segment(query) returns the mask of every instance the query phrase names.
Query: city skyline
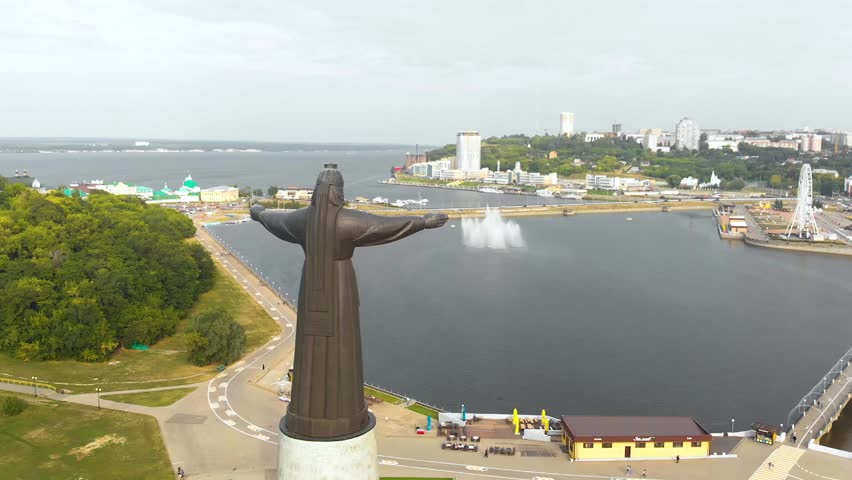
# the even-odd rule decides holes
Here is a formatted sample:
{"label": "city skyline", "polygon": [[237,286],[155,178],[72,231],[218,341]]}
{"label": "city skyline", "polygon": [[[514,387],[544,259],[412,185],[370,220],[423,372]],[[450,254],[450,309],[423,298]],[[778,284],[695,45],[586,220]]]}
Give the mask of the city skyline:
{"label": "city skyline", "polygon": [[[486,135],[559,131],[555,114],[568,110],[576,115],[575,131],[608,131],[613,122],[623,123],[625,131],[656,127],[671,128],[680,117],[696,118],[702,126],[734,130],[803,128],[852,129],[847,66],[836,60],[851,33],[844,23],[852,6],[834,1],[831,14],[819,23],[803,21],[801,15],[762,1],[741,5],[722,0],[692,0],[690,8],[670,0],[651,10],[629,2],[574,6],[553,1],[527,13],[499,5],[395,2],[355,6],[344,3],[315,5],[304,2],[209,5],[196,2],[55,2],[9,3],[0,22],[0,80],[6,113],[0,121],[0,137],[91,137],[383,143],[442,143],[448,132],[474,127]],[[807,70],[788,68],[789,61],[806,55],[811,61]],[[452,39],[434,32],[453,31]]]}

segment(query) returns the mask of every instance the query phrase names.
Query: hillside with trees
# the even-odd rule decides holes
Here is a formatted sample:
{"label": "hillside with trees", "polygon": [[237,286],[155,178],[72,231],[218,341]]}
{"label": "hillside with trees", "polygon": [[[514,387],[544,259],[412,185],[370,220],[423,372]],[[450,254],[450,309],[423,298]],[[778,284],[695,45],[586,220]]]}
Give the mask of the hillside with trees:
{"label": "hillside with trees", "polygon": [[213,281],[214,265],[208,253],[197,243],[188,241],[196,231],[190,219],[173,210],[144,204],[140,199],[93,193],[87,199],[69,198],[57,192],[43,195],[19,185],[8,185],[0,194],[0,350],[27,360],[70,359],[93,361],[106,359],[120,345],[149,344],[175,332],[176,325],[187,313],[201,293],[210,289]]}
{"label": "hillside with trees", "polygon": [[[555,172],[562,178],[589,173],[624,173],[631,167],[639,167],[640,174],[679,184],[681,178],[691,176],[707,182],[713,171],[724,180],[722,188],[740,189],[748,182],[756,182],[775,188],[796,187],[801,166],[798,162],[811,163],[814,167],[838,170],[842,177],[837,178],[821,175],[815,176],[815,190],[827,195],[842,190],[844,176],[852,175],[852,152],[845,146],[835,155],[832,145],[825,140],[821,155],[806,155],[790,149],[756,147],[740,143],[738,152],[707,149],[703,134],[699,151],[673,151],[669,153],[653,152],[644,148],[635,141],[623,138],[605,138],[591,142],[585,142],[583,133],[569,137],[548,135],[532,136],[518,134],[500,137],[483,138],[481,150],[481,165],[495,171],[499,160],[501,170],[514,168],[515,162],[520,162],[522,169],[545,174]],[[455,155],[456,145],[450,144],[426,153],[430,161]],[[574,159],[580,159],[583,165],[575,165]],[[555,158],[551,158],[551,152],[555,152]]]}

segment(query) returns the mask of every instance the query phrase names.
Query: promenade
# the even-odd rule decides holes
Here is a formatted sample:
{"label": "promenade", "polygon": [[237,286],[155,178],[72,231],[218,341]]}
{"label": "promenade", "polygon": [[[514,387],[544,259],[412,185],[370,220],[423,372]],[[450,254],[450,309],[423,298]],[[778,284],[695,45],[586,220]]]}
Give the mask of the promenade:
{"label": "promenade", "polygon": [[787,433],[790,442],[801,448],[807,448],[810,442],[819,443],[819,439],[828,431],[832,422],[838,418],[842,410],[849,402],[852,395],[852,349],[850,349],[791,411],[788,420],[792,423]]}

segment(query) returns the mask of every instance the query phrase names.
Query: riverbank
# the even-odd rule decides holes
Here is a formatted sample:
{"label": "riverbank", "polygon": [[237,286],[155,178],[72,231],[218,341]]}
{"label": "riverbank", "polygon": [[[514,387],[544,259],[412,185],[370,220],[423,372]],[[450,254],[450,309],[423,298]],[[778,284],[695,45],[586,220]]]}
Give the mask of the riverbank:
{"label": "riverbank", "polygon": [[743,239],[746,244],[750,246],[764,248],[812,253],[835,255],[852,256],[852,247],[828,243],[824,244],[811,243],[805,244],[798,242],[789,242],[778,240],[761,240],[745,236]]}
{"label": "riverbank", "polygon": [[[584,214],[650,212],[661,212],[664,205],[668,207],[669,211],[688,210],[708,210],[713,208],[712,202],[692,201],[693,202],[645,203],[635,203],[631,204],[619,203],[606,204],[602,203],[546,206],[508,207],[499,207],[502,217],[568,216]],[[450,219],[485,217],[487,208],[457,209],[392,209],[368,205],[366,206],[357,206],[358,210],[367,211],[378,215],[391,216],[424,215],[430,213],[446,213]]]}

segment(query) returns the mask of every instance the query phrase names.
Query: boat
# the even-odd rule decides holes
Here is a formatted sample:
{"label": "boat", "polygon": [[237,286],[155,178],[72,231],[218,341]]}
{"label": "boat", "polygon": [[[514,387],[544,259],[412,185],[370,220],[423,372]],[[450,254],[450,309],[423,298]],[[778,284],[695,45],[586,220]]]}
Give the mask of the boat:
{"label": "boat", "polygon": [[663,206],[661,210],[663,211],[661,212],[668,212],[670,211],[670,207],[668,206]]}
{"label": "boat", "polygon": [[492,193],[499,194],[503,193],[503,191],[499,189],[492,187],[478,187],[477,191],[478,190],[481,193]]}
{"label": "boat", "polygon": [[376,197],[372,199],[372,203],[381,204],[386,203],[390,200],[388,198],[380,197]]}
{"label": "boat", "polygon": [[405,201],[401,200],[397,200],[392,203],[389,205],[396,207],[401,208],[406,206],[407,204]]}
{"label": "boat", "polygon": [[628,217],[627,216],[626,221],[631,221],[633,220],[632,217]]}
{"label": "boat", "polygon": [[537,190],[536,193],[537,196],[549,198],[553,198],[554,196],[553,192],[549,189],[543,189],[541,190]]}

